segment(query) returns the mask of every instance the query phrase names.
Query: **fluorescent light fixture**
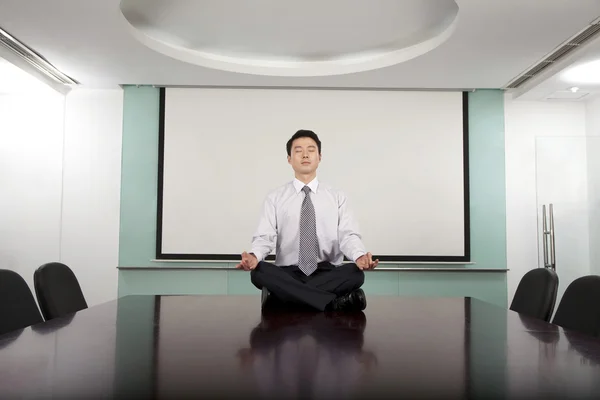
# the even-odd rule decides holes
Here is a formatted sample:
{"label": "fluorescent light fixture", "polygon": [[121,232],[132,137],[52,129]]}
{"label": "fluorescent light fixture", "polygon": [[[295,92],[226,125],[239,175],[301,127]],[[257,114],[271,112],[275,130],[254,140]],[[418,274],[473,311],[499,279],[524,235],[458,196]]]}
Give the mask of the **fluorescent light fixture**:
{"label": "fluorescent light fixture", "polygon": [[79,82],[68,76],[55,67],[42,56],[24,44],[4,30],[0,28],[0,47],[9,52],[15,57],[28,64],[38,72],[55,82],[64,85],[78,85]]}
{"label": "fluorescent light fixture", "polygon": [[563,79],[569,82],[583,84],[600,84],[600,60],[596,60],[570,68],[562,75]]}

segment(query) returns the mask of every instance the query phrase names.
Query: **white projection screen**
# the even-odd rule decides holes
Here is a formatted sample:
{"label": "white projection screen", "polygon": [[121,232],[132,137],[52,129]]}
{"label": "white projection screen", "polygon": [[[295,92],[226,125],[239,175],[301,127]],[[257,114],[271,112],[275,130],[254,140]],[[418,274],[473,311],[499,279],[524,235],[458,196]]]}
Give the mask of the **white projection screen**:
{"label": "white projection screen", "polygon": [[294,179],[294,173],[287,161],[286,142],[299,129],[313,130],[322,142],[322,160],[318,170],[319,180],[343,191],[348,196],[348,203],[359,224],[365,245],[381,262],[470,262],[469,227],[468,153],[468,102],[466,92],[228,88],[161,88],[161,97],[156,258],[164,260],[239,260],[241,252],[250,250],[252,236],[257,225],[263,202],[268,192]]}

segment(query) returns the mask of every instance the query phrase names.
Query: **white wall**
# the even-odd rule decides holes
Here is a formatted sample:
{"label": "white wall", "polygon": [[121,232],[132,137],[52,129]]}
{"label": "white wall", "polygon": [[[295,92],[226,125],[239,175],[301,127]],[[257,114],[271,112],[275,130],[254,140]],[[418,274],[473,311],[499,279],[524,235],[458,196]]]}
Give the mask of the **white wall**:
{"label": "white wall", "polygon": [[589,208],[589,230],[590,252],[590,272],[594,274],[600,275],[600,97],[586,103],[586,129],[588,137],[587,155],[588,167],[588,188]]}
{"label": "white wall", "polygon": [[73,269],[79,280],[89,305],[97,304],[117,297],[117,273],[120,177],[120,158],[122,123],[122,90],[107,91],[74,90],[66,98],[54,92],[12,94],[0,96],[0,184],[3,189],[0,198],[0,266],[21,273],[33,290],[33,271],[43,263],[60,260]]}
{"label": "white wall", "polygon": [[48,90],[34,94],[20,93],[0,95],[0,268],[16,271],[25,279],[33,291],[33,271],[43,263],[59,259],[61,214],[62,185],[63,133],[64,97],[55,92]]}
{"label": "white wall", "polygon": [[95,304],[117,298],[117,271],[118,259],[121,141],[122,129],[123,95],[121,90],[78,90],[68,93],[66,102],[63,189],[61,260],[76,272],[85,295],[89,303]]}
{"label": "white wall", "polygon": [[[508,301],[512,301],[517,285],[524,274],[531,269],[539,266],[542,260],[538,258],[538,212],[536,196],[536,138],[549,136],[580,137],[576,142],[586,135],[585,103],[561,103],[514,101],[507,95],[505,103],[505,118],[507,225],[507,263],[510,270],[508,274]],[[565,207],[558,207],[555,214],[557,221],[557,271],[560,281],[557,303],[568,284],[577,277],[589,273],[588,216],[582,214],[563,216],[559,219],[559,214]],[[552,145],[552,140],[539,139],[546,150],[554,149],[553,152],[544,152],[546,159],[552,154],[558,160],[575,163],[569,171],[580,171],[572,174],[574,180],[587,181],[585,167],[581,168],[581,163],[586,163],[584,150],[578,158],[568,152],[575,147],[586,149],[573,144],[570,149]],[[582,204],[587,204],[587,190],[552,192],[553,203]],[[568,176],[561,171],[561,166],[558,162],[551,165],[553,172],[560,172],[564,182]],[[577,250],[569,251],[571,245],[578,246]]]}

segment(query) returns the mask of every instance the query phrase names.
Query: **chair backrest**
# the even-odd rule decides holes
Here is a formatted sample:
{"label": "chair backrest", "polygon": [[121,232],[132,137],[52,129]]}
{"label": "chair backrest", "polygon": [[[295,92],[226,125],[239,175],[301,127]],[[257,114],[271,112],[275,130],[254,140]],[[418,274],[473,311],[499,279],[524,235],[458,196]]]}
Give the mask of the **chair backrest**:
{"label": "chair backrest", "polygon": [[87,304],[79,283],[73,271],[67,266],[61,263],[53,262],[41,266],[34,272],[34,286],[39,305],[43,315],[46,320],[61,317],[87,308]]}
{"label": "chair backrest", "polygon": [[592,275],[576,278],[566,289],[558,307],[552,323],[560,326],[564,328],[582,333],[596,336],[600,336],[600,276]]}
{"label": "chair backrest", "polygon": [[17,273],[13,271],[4,269],[0,269],[0,334],[24,328],[43,321],[42,317],[30,289],[24,279]]}
{"label": "chair backrest", "polygon": [[519,313],[532,317],[541,319],[548,322],[554,310],[556,300],[559,281],[558,277],[554,270],[546,268],[536,268],[527,272],[520,281],[511,304],[510,309]]}

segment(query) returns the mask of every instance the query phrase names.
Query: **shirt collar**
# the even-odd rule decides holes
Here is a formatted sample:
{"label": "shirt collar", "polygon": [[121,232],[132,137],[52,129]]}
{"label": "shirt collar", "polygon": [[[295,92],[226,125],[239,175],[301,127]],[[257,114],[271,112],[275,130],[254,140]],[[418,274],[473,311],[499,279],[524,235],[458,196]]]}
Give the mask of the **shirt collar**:
{"label": "shirt collar", "polygon": [[311,190],[312,193],[317,193],[317,189],[319,184],[318,178],[316,176],[312,181],[307,184],[307,185],[302,182],[296,178],[295,178],[293,182],[296,193],[300,192],[304,186],[308,186]]}

